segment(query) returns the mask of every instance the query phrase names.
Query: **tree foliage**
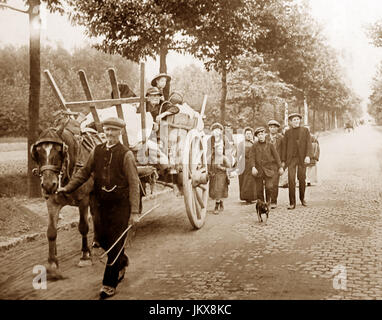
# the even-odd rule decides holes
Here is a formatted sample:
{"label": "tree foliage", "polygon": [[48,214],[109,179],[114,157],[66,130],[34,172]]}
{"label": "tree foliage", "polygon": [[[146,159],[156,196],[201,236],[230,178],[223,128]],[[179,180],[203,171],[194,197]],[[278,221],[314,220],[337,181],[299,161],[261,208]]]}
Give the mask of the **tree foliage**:
{"label": "tree foliage", "polygon": [[366,28],[366,32],[373,44],[377,47],[382,47],[382,19],[375,22],[376,23],[367,26]]}
{"label": "tree foliage", "polygon": [[370,96],[369,97],[368,111],[369,115],[373,117],[378,124],[382,124],[382,61],[379,65],[378,69],[375,76],[374,76],[372,84],[372,92]]}
{"label": "tree foliage", "polygon": [[[110,97],[111,89],[110,82],[106,70],[110,67],[114,67],[119,81],[126,83],[137,93],[139,82],[139,74],[137,65],[124,59],[118,55],[113,56],[99,52],[95,49],[87,48],[77,49],[72,55],[62,47],[53,48],[48,46],[42,48],[41,59],[42,70],[47,69],[51,72],[64,97],[68,101],[77,101],[84,100],[85,96],[77,73],[79,69],[85,70],[93,95],[97,99],[105,99]],[[28,56],[28,48],[24,46],[18,48],[8,46],[0,49],[0,136],[26,136],[27,130],[28,91],[29,85]],[[52,114],[60,108],[51,88],[44,77],[42,77],[42,84],[40,110],[40,127],[45,128],[53,123]]]}

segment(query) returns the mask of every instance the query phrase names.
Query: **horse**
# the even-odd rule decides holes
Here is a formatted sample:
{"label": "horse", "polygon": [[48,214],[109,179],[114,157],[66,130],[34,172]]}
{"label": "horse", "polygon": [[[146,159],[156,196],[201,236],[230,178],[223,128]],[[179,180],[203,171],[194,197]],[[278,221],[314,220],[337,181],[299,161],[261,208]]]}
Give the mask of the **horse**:
{"label": "horse", "polygon": [[[69,117],[59,126],[47,128],[40,134],[38,140],[32,145],[30,150],[32,159],[38,164],[38,168],[33,172],[40,177],[41,183],[42,193],[46,201],[48,212],[48,221],[47,236],[49,244],[48,266],[47,273],[50,279],[62,279],[63,277],[59,269],[59,264],[57,256],[56,240],[57,236],[57,225],[60,211],[65,205],[77,206],[79,209],[79,222],[78,229],[82,236],[82,254],[78,266],[88,266],[92,264],[91,256],[91,252],[88,246],[87,236],[89,229],[88,220],[89,194],[93,188],[94,181],[92,177],[76,191],[69,195],[63,194],[56,194],[58,187],[66,185],[75,172],[82,166],[87,159],[93,147],[103,141],[98,136],[89,134],[84,137],[79,136],[79,123]],[[96,235],[94,235],[94,242],[96,242]],[[92,209],[90,206],[90,211],[92,214]]]}
{"label": "horse", "polygon": [[344,126],[344,128],[346,132],[350,132],[351,129],[354,133],[354,125],[353,121],[350,120],[346,122]]}

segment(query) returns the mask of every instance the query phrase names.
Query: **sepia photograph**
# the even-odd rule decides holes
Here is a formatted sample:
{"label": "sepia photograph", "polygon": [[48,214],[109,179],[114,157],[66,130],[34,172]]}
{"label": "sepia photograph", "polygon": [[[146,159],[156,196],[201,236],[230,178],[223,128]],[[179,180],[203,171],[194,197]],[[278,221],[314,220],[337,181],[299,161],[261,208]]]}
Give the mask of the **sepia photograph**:
{"label": "sepia photograph", "polygon": [[235,317],[243,301],[296,300],[301,301],[382,300],[382,0],[0,0],[0,300],[116,300],[134,303],[142,319],[175,318]]}

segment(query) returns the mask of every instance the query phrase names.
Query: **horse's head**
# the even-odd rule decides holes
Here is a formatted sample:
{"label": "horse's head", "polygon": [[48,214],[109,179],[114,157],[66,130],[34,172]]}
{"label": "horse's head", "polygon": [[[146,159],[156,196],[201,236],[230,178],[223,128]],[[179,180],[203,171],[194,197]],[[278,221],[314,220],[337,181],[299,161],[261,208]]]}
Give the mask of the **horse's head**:
{"label": "horse's head", "polygon": [[38,173],[40,177],[43,193],[47,196],[55,193],[61,182],[63,167],[68,150],[68,146],[64,143],[56,129],[48,128],[41,134],[37,142],[31,146],[31,157],[38,165]]}

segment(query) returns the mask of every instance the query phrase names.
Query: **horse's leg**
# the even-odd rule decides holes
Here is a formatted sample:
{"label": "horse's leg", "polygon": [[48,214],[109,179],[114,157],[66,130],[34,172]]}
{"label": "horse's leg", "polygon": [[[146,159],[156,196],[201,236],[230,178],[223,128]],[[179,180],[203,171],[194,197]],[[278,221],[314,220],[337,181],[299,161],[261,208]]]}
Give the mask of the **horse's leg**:
{"label": "horse's leg", "polygon": [[89,196],[89,203],[90,211],[93,223],[93,240],[92,247],[96,249],[100,248],[100,244],[97,235],[97,219],[99,219],[99,214],[96,213],[97,209],[98,209],[94,194],[90,193]]}
{"label": "horse's leg", "polygon": [[82,253],[78,266],[81,267],[88,266],[92,265],[91,254],[91,253],[88,246],[88,241],[87,237],[89,229],[88,218],[89,197],[81,201],[79,207],[80,217],[78,229],[82,236]]}
{"label": "horse's leg", "polygon": [[54,201],[52,196],[47,200],[48,218],[48,223],[47,236],[49,244],[49,249],[48,266],[47,271],[48,279],[56,280],[64,278],[59,270],[59,266],[57,256],[56,237],[57,239],[57,224],[60,210],[64,206],[58,204]]}

